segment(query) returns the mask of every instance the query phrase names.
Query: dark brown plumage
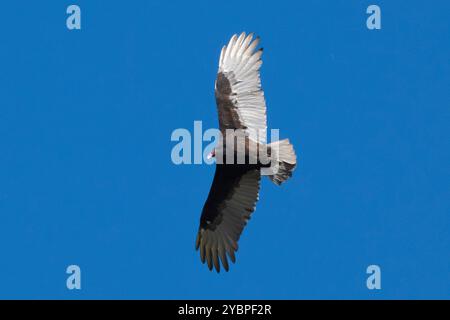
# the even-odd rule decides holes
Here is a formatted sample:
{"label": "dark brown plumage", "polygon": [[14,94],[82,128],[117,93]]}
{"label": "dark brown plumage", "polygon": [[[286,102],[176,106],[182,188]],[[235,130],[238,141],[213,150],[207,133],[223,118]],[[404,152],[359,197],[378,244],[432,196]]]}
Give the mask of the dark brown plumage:
{"label": "dark brown plumage", "polygon": [[[196,249],[200,251],[200,257],[202,262],[207,264],[211,271],[214,267],[218,273],[222,265],[225,270],[229,270],[228,258],[235,263],[235,253],[238,249],[238,242],[243,230],[255,209],[256,202],[258,201],[262,168],[267,169],[275,163],[277,170],[269,173],[268,177],[276,184],[280,184],[290,177],[296,165],[296,157],[292,146],[287,139],[266,144],[266,106],[260,81],[259,70],[262,62],[260,58],[262,53],[262,49],[254,51],[259,42],[259,37],[252,41],[254,35],[242,33],[239,37],[234,35],[227,46],[223,47],[220,57],[219,68],[215,85],[215,94],[219,120],[219,127],[224,137],[228,129],[237,130],[235,134],[243,138],[245,163],[237,164],[242,152],[235,144],[231,146],[227,145],[225,137],[216,149],[215,155],[217,160],[215,175],[209,194],[202,211],[196,242]],[[273,161],[268,164],[263,161],[258,150],[264,150]],[[228,162],[227,155],[231,155],[232,164]]]}

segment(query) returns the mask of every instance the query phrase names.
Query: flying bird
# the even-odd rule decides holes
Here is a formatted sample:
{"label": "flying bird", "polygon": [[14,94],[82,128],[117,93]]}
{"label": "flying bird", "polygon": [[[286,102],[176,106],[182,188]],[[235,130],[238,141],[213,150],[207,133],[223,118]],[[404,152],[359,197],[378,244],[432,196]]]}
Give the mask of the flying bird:
{"label": "flying bird", "polygon": [[[212,185],[201,215],[199,228],[196,240],[196,250],[200,250],[200,256],[202,263],[206,262],[210,270],[214,268],[219,273],[222,266],[228,272],[229,266],[228,258],[235,263],[235,253],[238,249],[238,241],[246,224],[254,210],[259,197],[260,182],[263,169],[269,166],[255,150],[264,150],[275,163],[276,170],[267,177],[276,184],[280,185],[290,177],[296,165],[296,156],[292,145],[287,139],[266,144],[267,121],[266,116],[266,105],[260,79],[259,71],[262,63],[261,57],[263,49],[256,49],[260,41],[259,37],[253,38],[253,34],[242,33],[238,35],[233,35],[228,44],[222,48],[219,60],[219,67],[215,83],[215,96],[219,119],[219,128],[223,137],[231,130],[244,132],[245,149],[245,163],[237,164],[236,159],[242,150],[233,144],[231,148],[227,146],[224,137],[221,147],[213,149],[208,157],[216,157],[216,169]],[[232,152],[231,162],[225,157]],[[225,161],[217,162],[219,154]],[[248,147],[255,144],[256,149]],[[253,157],[254,161],[249,161]]]}

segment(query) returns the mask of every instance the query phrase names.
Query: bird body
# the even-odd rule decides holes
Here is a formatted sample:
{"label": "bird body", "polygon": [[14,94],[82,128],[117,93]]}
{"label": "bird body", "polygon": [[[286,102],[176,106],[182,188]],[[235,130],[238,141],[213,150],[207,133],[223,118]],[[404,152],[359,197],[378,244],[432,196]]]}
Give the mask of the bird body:
{"label": "bird body", "polygon": [[228,258],[235,263],[235,253],[238,249],[238,240],[252,213],[259,198],[261,174],[267,175],[272,182],[279,185],[291,177],[296,165],[296,157],[293,147],[287,139],[266,144],[266,106],[261,84],[259,72],[261,64],[262,49],[254,51],[259,43],[259,38],[253,39],[253,35],[243,33],[232,37],[228,44],[222,48],[219,61],[219,68],[215,84],[215,94],[219,120],[219,126],[222,137],[211,155],[216,158],[216,169],[211,189],[202,211],[196,242],[196,249],[200,250],[201,261],[207,264],[211,271],[214,267],[219,273],[221,265],[227,272],[229,268]]}

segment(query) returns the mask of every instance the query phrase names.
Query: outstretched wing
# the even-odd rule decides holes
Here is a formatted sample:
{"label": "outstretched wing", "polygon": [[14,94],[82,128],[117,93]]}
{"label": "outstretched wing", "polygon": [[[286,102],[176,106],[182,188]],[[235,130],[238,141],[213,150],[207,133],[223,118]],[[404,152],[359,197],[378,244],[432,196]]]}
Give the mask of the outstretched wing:
{"label": "outstretched wing", "polygon": [[200,255],[202,263],[206,261],[210,270],[215,267],[216,271],[220,273],[220,259],[225,270],[229,269],[227,254],[233,263],[235,262],[235,253],[238,249],[237,243],[244,228],[254,209],[258,199],[260,183],[260,171],[252,166],[244,165],[216,165],[216,170],[212,186],[202,212],[199,229],[196,241],[196,250],[200,249]]}
{"label": "outstretched wing", "polygon": [[266,106],[264,97],[264,93],[261,88],[260,72],[262,49],[254,51],[259,42],[259,38],[253,40],[253,34],[247,35],[243,32],[240,36],[234,35],[229,42],[228,45],[223,47],[221,53],[219,61],[219,68],[215,85],[215,92],[216,100],[219,116],[219,125],[223,134],[226,129],[243,129],[247,131],[250,138],[254,141],[261,143],[266,143],[266,132],[267,128],[266,113]]}

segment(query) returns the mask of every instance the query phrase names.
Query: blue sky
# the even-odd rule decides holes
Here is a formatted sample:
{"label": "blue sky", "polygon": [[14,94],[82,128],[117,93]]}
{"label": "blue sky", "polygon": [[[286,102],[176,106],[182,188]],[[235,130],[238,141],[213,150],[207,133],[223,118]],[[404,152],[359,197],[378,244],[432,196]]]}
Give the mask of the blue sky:
{"label": "blue sky", "polygon": [[[269,298],[273,299],[326,298],[448,298],[450,290],[450,248],[449,129],[450,38],[449,1],[310,1],[295,2],[185,1],[137,1],[130,2],[76,1],[82,11],[82,30],[70,31],[66,28],[66,9],[70,2],[8,3],[2,4],[0,66],[0,298],[181,298]],[[240,241],[237,262],[228,273],[211,273],[201,264],[194,245],[201,210],[211,184],[215,167],[204,165],[173,165],[170,156],[172,131],[177,128],[192,129],[194,120],[202,120],[205,129],[218,126],[213,86],[220,50],[233,33],[254,31],[262,37],[263,54],[262,81],[268,108],[268,128],[280,128],[281,138],[291,138],[300,160],[293,178],[280,188],[264,180],[257,208]],[[66,288],[66,266],[77,263],[82,269],[82,289],[70,291]],[[373,263],[381,267],[382,290],[371,291],[366,288],[366,268]],[[372,3],[381,7],[382,30],[366,29],[366,7]]]}

